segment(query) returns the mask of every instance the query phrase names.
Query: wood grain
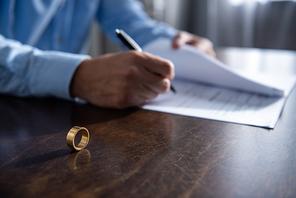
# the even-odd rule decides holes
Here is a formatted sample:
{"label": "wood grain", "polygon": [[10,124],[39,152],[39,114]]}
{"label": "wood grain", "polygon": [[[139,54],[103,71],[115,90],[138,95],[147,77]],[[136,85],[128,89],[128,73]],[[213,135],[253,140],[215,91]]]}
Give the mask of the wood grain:
{"label": "wood grain", "polygon": [[[0,95],[0,197],[296,197],[296,125],[295,121],[296,103],[296,93],[293,91],[286,104],[275,129],[271,130],[255,127],[143,110],[136,108],[124,110],[116,110],[99,108],[91,105],[80,105],[72,102],[56,99],[19,98]],[[65,139],[68,131],[74,125],[87,127],[90,132],[90,142],[85,151],[79,153],[73,152],[67,147]],[[269,53],[261,49],[260,53],[264,54]],[[224,50],[223,55],[230,53]]]}

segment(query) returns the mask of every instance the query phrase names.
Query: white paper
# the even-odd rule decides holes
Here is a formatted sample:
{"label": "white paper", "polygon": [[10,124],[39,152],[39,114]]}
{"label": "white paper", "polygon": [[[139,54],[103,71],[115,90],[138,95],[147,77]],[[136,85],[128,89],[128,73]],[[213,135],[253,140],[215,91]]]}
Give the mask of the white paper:
{"label": "white paper", "polygon": [[[175,79],[172,83],[177,91],[176,94],[170,91],[166,94],[159,95],[156,99],[147,102],[143,107],[145,109],[183,115],[222,121],[251,125],[270,128],[274,128],[277,121],[288,96],[294,87],[296,80],[295,75],[276,76],[268,74],[254,74],[250,75],[226,68],[214,59],[208,58],[204,59],[204,55],[202,55],[203,66],[210,65],[211,69],[202,69],[198,62],[199,58],[192,56],[192,53],[186,56],[186,50],[173,51],[173,62],[178,64],[185,63],[181,66],[176,64],[176,76],[184,78],[188,76],[190,80],[179,79]],[[221,72],[225,70],[224,74],[230,73],[229,78],[236,77],[234,81],[243,82],[251,82],[247,86],[251,87],[257,85],[264,85],[259,88],[264,92],[261,94],[254,94],[254,89],[250,92],[242,91],[238,91],[239,87],[223,88],[209,84],[210,79],[219,78],[219,75],[211,75],[209,72],[217,73],[215,67]],[[158,55],[159,44],[163,46],[164,42],[160,42],[151,47],[147,48],[150,52]],[[206,84],[196,82],[196,77],[209,75],[210,76]],[[161,54],[166,54],[165,58],[172,56],[170,47],[161,51]],[[282,90],[281,97],[270,97],[274,91],[267,90]],[[187,68],[187,74],[182,70],[182,66]],[[214,84],[226,79],[220,78]],[[184,51],[179,56],[178,51]],[[232,82],[232,80],[228,79],[227,83]],[[190,67],[197,67],[191,70]],[[195,59],[198,61],[192,63]],[[200,55],[199,51],[196,56]],[[157,47],[157,50],[152,49]],[[194,74],[199,73],[199,75]]]}
{"label": "white paper", "polygon": [[191,46],[187,45],[179,49],[172,49],[171,45],[171,41],[168,39],[161,38],[147,45],[143,50],[170,60],[174,63],[175,67],[176,78],[189,79],[195,81],[211,84],[218,86],[227,87],[256,93],[265,94],[271,96],[283,96],[283,91],[267,85],[263,82],[259,82],[258,79],[253,78],[251,79],[244,75],[235,71],[228,67],[223,63],[216,59],[202,52]]}
{"label": "white paper", "polygon": [[235,91],[235,90],[216,87],[183,80],[174,80],[173,83],[177,91],[176,94],[170,91],[166,94],[159,95],[156,99],[147,102],[147,104],[143,106],[143,109],[151,110],[182,115],[202,118],[237,123],[257,126],[269,128],[274,128],[279,116],[286,101],[287,97],[270,97],[263,95],[254,94],[246,92]]}

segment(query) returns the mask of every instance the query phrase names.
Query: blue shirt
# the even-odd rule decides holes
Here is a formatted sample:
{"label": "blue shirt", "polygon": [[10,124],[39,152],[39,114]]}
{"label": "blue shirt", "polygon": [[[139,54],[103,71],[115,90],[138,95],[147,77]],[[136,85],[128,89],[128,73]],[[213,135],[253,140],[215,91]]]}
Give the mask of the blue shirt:
{"label": "blue shirt", "polygon": [[171,38],[177,34],[177,30],[163,23],[157,22],[148,17],[142,8],[142,4],[135,0],[33,0],[29,1],[17,0],[0,0],[0,93],[25,97],[30,96],[40,97],[51,96],[67,99],[71,99],[69,92],[69,88],[72,77],[76,69],[82,61],[91,57],[81,54],[85,46],[91,24],[95,20],[99,23],[100,27],[110,40],[120,45],[121,43],[113,32],[117,28],[125,30],[142,47],[149,42],[159,37],[166,37]]}

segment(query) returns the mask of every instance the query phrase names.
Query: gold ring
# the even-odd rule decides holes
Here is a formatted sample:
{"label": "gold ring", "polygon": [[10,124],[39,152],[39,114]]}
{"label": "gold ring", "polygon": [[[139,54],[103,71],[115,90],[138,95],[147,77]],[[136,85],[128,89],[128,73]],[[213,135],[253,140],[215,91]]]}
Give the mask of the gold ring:
{"label": "gold ring", "polygon": [[[73,127],[72,127],[68,133],[66,138],[66,142],[69,148],[73,149],[77,151],[79,151],[86,147],[89,141],[89,137],[90,135],[88,130],[84,127],[75,126]],[[76,135],[80,130],[82,132],[82,136],[80,142],[76,147],[75,143],[75,139]]]}

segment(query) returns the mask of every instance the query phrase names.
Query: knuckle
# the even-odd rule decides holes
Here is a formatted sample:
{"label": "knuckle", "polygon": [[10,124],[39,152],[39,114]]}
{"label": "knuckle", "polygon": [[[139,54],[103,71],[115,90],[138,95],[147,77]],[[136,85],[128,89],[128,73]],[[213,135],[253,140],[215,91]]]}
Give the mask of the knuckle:
{"label": "knuckle", "polygon": [[163,66],[166,71],[171,71],[172,69],[172,64],[169,60],[165,60],[163,63]]}
{"label": "knuckle", "polygon": [[167,93],[165,92],[169,91],[170,87],[170,83],[169,79],[164,79],[162,85],[159,90],[161,94],[162,93]]}
{"label": "knuckle", "polygon": [[139,61],[142,57],[138,51],[134,50],[129,50],[131,51],[127,51],[126,54],[127,58],[130,60],[132,61],[130,62],[135,62]]}
{"label": "knuckle", "polygon": [[165,84],[164,87],[164,93],[168,92],[170,88],[171,83],[170,82],[168,79],[164,81],[166,82],[163,84]]}
{"label": "knuckle", "polygon": [[139,76],[139,71],[137,67],[135,66],[129,66],[124,73],[125,74],[123,74],[126,79],[133,79]]}
{"label": "knuckle", "polygon": [[166,60],[164,63],[164,67],[168,74],[170,74],[170,75],[173,79],[174,75],[174,65],[170,60]]}

